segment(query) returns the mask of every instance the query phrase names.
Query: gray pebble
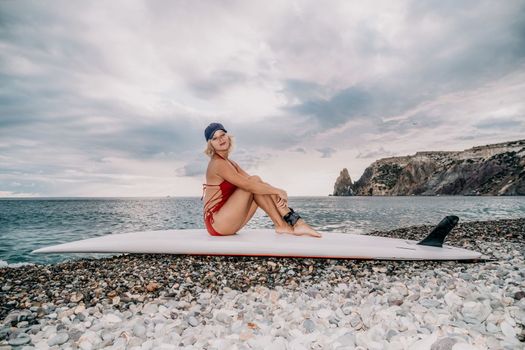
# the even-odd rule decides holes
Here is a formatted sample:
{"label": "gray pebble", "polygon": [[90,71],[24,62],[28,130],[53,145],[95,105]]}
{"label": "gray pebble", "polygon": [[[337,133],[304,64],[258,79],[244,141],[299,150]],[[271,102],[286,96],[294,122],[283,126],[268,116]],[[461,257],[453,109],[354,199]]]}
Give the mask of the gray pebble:
{"label": "gray pebble", "polygon": [[68,333],[64,332],[59,332],[52,338],[47,341],[49,342],[47,342],[49,346],[60,345],[64,344],[65,343],[69,340],[69,336]]}
{"label": "gray pebble", "polygon": [[305,329],[306,333],[312,333],[315,329],[315,324],[311,319],[307,319],[303,322],[303,326]]}
{"label": "gray pebble", "polygon": [[41,330],[42,326],[41,324],[36,324],[29,327],[29,333],[34,334],[36,334]]}
{"label": "gray pebble", "polygon": [[145,337],[146,333],[146,329],[144,325],[138,322],[133,326],[133,328],[132,330],[134,335],[140,338],[141,338]]}
{"label": "gray pebble", "polygon": [[388,331],[386,335],[386,340],[389,341],[395,336],[399,333],[398,332],[392,329],[388,330]]}
{"label": "gray pebble", "polygon": [[16,327],[19,328],[24,328],[28,327],[29,324],[28,321],[22,321],[18,323],[17,323]]}
{"label": "gray pebble", "polygon": [[437,300],[431,299],[422,299],[419,301],[421,305],[427,308],[434,308],[438,307],[441,303]]}
{"label": "gray pebble", "polygon": [[464,279],[462,280],[468,281],[472,280],[472,276],[470,274],[466,273],[460,273],[459,276],[459,278]]}
{"label": "gray pebble", "polygon": [[331,317],[329,320],[329,323],[338,326],[340,320],[339,319],[335,317]]}
{"label": "gray pebble", "polygon": [[307,295],[313,298],[314,298],[320,293],[318,289],[311,287],[313,288],[309,288],[306,292]]}
{"label": "gray pebble", "polygon": [[346,348],[354,348],[355,346],[355,335],[350,332],[348,332],[338,338],[337,339],[338,342],[342,344]]}
{"label": "gray pebble", "polygon": [[228,324],[232,322],[231,316],[230,318],[226,313],[222,312],[218,312],[216,315],[216,319],[220,322],[224,323],[228,323]]}
{"label": "gray pebble", "polygon": [[7,325],[13,325],[19,322],[19,313],[17,312],[12,312],[8,314],[3,321],[4,324]]}
{"label": "gray pebble", "polygon": [[69,338],[75,342],[79,340],[80,336],[85,332],[83,332],[77,329],[72,329],[74,330],[70,330],[68,334],[69,334]]}
{"label": "gray pebble", "polygon": [[14,346],[19,346],[27,344],[31,342],[31,338],[26,334],[21,334],[17,337],[12,339],[11,338],[8,342],[9,345]]}
{"label": "gray pebble", "polygon": [[454,345],[457,341],[455,339],[448,337],[444,338],[442,338],[433,343],[430,350],[451,350]]}
{"label": "gray pebble", "polygon": [[194,316],[190,316],[192,317],[189,317],[188,322],[191,326],[195,327],[200,324],[199,323],[199,322]]}
{"label": "gray pebble", "polygon": [[115,334],[110,331],[104,330],[103,330],[100,336],[101,337],[103,341],[110,342],[114,340],[115,338]]}
{"label": "gray pebble", "polygon": [[3,326],[5,327],[0,327],[0,340],[6,338],[7,336],[10,332],[10,327],[8,326]]}

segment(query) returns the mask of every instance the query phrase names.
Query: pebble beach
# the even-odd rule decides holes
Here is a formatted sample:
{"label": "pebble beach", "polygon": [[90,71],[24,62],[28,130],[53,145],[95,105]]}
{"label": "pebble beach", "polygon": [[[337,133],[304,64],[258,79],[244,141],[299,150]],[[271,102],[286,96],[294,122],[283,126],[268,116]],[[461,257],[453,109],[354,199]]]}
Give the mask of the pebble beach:
{"label": "pebble beach", "polygon": [[[0,349],[314,349],[411,349],[450,350],[491,349],[525,349],[525,218],[504,220],[459,223],[445,243],[482,252],[488,259],[480,262],[393,261],[157,255],[126,254],[98,259],[84,259],[49,265],[29,265],[0,268]],[[374,235],[418,240],[432,226],[412,226],[389,231],[370,233]]]}

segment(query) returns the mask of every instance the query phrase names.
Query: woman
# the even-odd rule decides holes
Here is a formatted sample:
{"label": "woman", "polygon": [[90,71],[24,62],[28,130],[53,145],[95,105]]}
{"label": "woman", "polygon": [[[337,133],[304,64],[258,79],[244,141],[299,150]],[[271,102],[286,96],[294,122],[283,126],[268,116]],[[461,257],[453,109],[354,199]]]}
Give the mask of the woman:
{"label": "woman", "polygon": [[321,238],[321,234],[312,229],[300,216],[287,206],[288,195],[284,190],[276,188],[264,182],[257,176],[251,176],[247,173],[235,162],[228,158],[233,148],[233,138],[220,123],[211,123],[204,132],[207,143],[207,147],[204,153],[211,158],[206,173],[206,184],[203,184],[203,197],[206,197],[204,208],[204,218],[206,227],[210,235],[219,236],[236,234],[252,217],[259,206],[266,212],[273,222],[277,233],[285,233],[297,235],[308,235]]}

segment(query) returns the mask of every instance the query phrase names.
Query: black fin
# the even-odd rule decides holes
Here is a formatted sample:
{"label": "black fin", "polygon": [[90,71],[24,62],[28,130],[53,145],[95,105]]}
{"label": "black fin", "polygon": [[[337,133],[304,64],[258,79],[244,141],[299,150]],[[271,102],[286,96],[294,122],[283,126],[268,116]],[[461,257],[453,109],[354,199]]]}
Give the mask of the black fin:
{"label": "black fin", "polygon": [[443,219],[440,222],[428,235],[428,236],[417,244],[429,246],[441,247],[446,237],[455,226],[458,223],[459,219],[457,216],[451,215],[452,216],[447,216]]}

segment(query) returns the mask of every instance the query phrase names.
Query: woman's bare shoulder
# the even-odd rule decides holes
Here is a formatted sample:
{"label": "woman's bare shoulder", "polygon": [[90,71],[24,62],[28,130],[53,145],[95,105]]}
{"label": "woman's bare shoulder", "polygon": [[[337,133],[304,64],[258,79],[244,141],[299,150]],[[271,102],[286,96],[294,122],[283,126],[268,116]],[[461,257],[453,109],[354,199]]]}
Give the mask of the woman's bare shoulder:
{"label": "woman's bare shoulder", "polygon": [[209,183],[216,182],[220,182],[224,179],[218,175],[218,166],[217,159],[211,159],[207,167],[206,174],[207,182]]}

